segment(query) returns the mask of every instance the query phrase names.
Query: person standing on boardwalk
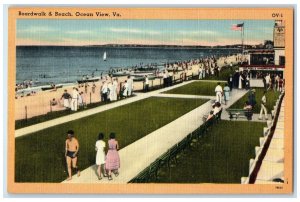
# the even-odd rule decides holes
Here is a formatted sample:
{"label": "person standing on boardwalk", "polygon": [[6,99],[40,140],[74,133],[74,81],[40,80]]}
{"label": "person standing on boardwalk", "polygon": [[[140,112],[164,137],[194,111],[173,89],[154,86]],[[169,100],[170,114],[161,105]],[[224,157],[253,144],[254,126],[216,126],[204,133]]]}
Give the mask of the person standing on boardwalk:
{"label": "person standing on boardwalk", "polygon": [[78,89],[74,87],[73,90],[72,94],[71,109],[73,111],[77,111],[78,107],[78,100],[80,95],[79,94]]}
{"label": "person standing on boardwalk", "polygon": [[84,85],[85,91],[86,95],[88,91],[88,86],[89,86],[87,82],[86,81]]}
{"label": "person standing on boardwalk", "polygon": [[224,89],[223,88],[224,93],[224,97],[225,105],[227,104],[227,100],[228,102],[230,98],[230,89],[227,83],[226,82]]}
{"label": "person standing on boardwalk", "polygon": [[202,71],[202,65],[200,63],[199,67],[198,72],[199,77],[198,78],[200,81],[202,78],[202,73],[203,69]]}
{"label": "person standing on boardwalk", "polygon": [[64,99],[64,103],[63,101],[64,105],[65,108],[70,108],[70,105],[69,100],[71,97],[71,96],[67,91],[66,89],[65,89],[63,94],[61,98],[62,99]]}
{"label": "person standing on boardwalk", "polygon": [[266,96],[266,92],[265,90],[261,99],[261,107],[260,114],[258,119],[261,120],[262,118],[263,112],[265,115],[265,120],[268,120],[268,117],[266,105],[267,101]]}
{"label": "person standing on boardwalk", "polygon": [[148,92],[149,90],[149,79],[147,75],[145,75],[145,92]]}
{"label": "person standing on boardwalk", "polygon": [[238,88],[241,89],[243,88],[243,84],[242,86],[243,83],[243,79],[244,81],[243,76],[241,72],[239,75]]}
{"label": "person standing on boardwalk", "polygon": [[104,81],[102,86],[101,91],[102,97],[104,102],[107,103],[108,95],[108,86],[106,81]]}
{"label": "person standing on boardwalk", "polygon": [[108,150],[105,163],[105,167],[108,172],[108,179],[111,180],[113,180],[112,179],[111,173],[113,172],[117,178],[118,174],[119,175],[118,169],[120,168],[120,160],[118,152],[119,147],[118,143],[119,142],[115,140],[115,133],[111,133],[110,136],[110,138],[108,142]]}
{"label": "person standing on boardwalk", "polygon": [[278,89],[281,93],[283,89],[283,85],[284,81],[282,78],[279,78],[279,83],[278,81],[279,85],[278,83],[279,87]]}
{"label": "person standing on boardwalk", "polygon": [[130,96],[132,95],[133,87],[133,80],[132,80],[130,75],[129,75],[127,80],[128,88],[128,92],[127,90],[128,96]]}
{"label": "person standing on boardwalk", "polygon": [[216,102],[222,103],[221,102],[222,95],[223,91],[222,88],[220,84],[220,82],[218,82],[216,88],[215,87],[216,98]]}
{"label": "person standing on boardwalk", "polygon": [[92,93],[95,93],[96,86],[95,82],[93,82],[92,89]]}
{"label": "person standing on boardwalk", "polygon": [[112,86],[111,97],[111,101],[116,101],[117,99],[117,92],[118,84],[115,78],[113,80]]}
{"label": "person standing on boardwalk", "polygon": [[266,82],[266,88],[269,89],[270,87],[271,78],[269,72],[265,78]]}
{"label": "person standing on boardwalk", "polygon": [[104,167],[105,161],[105,150],[104,152],[105,146],[105,142],[103,141],[104,135],[103,133],[99,133],[98,138],[97,142],[96,140],[95,148],[97,152],[96,157],[96,165],[98,166],[97,171],[99,181],[100,180],[102,179],[101,174],[101,169],[103,169],[103,177],[107,177],[105,170],[105,165]]}
{"label": "person standing on boardwalk", "polygon": [[68,137],[65,143],[65,156],[67,164],[68,172],[68,176],[67,180],[71,180],[72,178],[72,168],[75,169],[76,172],[78,177],[80,176],[80,172],[77,165],[77,159],[79,148],[79,144],[78,140],[74,137],[74,132],[73,130],[69,130],[67,133]]}
{"label": "person standing on boardwalk", "polygon": [[231,73],[228,79],[228,83],[230,90],[231,91],[232,91],[233,85],[233,78]]}
{"label": "person standing on boardwalk", "polygon": [[122,88],[123,88],[123,97],[125,97],[125,99],[128,95],[128,84],[126,79],[124,83],[124,84]]}

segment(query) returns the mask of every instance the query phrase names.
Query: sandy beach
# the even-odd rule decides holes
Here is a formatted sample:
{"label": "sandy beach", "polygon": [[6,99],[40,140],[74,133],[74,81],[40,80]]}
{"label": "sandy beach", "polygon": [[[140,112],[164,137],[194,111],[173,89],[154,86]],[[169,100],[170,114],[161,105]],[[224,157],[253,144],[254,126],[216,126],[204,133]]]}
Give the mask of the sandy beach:
{"label": "sandy beach", "polygon": [[[42,91],[38,92],[34,95],[22,97],[15,99],[15,120],[26,119],[26,110],[27,112],[27,118],[29,118],[40,115],[46,114],[52,111],[66,110],[63,106],[63,100],[61,100],[61,96],[66,89],[71,95],[73,87],[78,87],[78,83],[73,85],[59,88],[55,91]],[[87,104],[101,102],[100,91],[102,83],[103,82],[99,81],[95,82],[96,86],[95,93],[92,93],[92,83],[89,83],[88,89],[86,94],[85,92],[85,88],[81,86],[78,88],[79,92],[83,92],[86,99]],[[218,66],[221,67],[225,66],[225,59],[228,65],[230,63],[237,64],[236,57],[235,55],[226,58],[224,57],[219,58],[217,61]],[[198,75],[199,65],[193,65],[188,68],[187,76],[194,75]],[[161,78],[157,78],[154,80],[150,80],[149,87],[156,86],[164,83]],[[134,83],[134,90],[143,90],[143,81],[138,81]],[[50,101],[54,98],[59,102],[56,106],[50,106]],[[168,73],[176,79],[179,79],[181,73],[175,73],[175,75],[171,72]],[[128,78],[125,76],[121,77],[118,77],[119,84],[124,82]]]}

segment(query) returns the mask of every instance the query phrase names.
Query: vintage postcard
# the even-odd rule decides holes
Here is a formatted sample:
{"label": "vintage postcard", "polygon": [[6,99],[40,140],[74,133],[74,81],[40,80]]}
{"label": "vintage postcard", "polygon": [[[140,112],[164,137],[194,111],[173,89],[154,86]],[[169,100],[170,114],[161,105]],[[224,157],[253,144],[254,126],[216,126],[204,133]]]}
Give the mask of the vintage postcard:
{"label": "vintage postcard", "polygon": [[293,7],[271,8],[121,8],[37,7],[10,7],[8,12],[9,40],[8,56],[9,70],[8,86],[9,94],[8,172],[7,185],[9,193],[57,193],[172,194],[293,194],[293,68],[293,34],[294,30]]}

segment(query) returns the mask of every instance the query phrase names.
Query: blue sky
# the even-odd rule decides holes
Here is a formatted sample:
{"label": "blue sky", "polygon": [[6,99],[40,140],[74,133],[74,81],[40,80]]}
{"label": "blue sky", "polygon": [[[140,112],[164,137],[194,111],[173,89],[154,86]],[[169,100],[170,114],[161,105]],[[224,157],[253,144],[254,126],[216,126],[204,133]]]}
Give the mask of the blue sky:
{"label": "blue sky", "polygon": [[31,20],[21,19],[17,21],[17,45],[92,45],[115,44],[157,44],[180,45],[224,45],[241,43],[241,31],[231,31],[231,25],[244,22],[245,28],[245,44],[257,44],[262,43],[266,40],[273,40],[273,32],[274,20],[60,20]]}

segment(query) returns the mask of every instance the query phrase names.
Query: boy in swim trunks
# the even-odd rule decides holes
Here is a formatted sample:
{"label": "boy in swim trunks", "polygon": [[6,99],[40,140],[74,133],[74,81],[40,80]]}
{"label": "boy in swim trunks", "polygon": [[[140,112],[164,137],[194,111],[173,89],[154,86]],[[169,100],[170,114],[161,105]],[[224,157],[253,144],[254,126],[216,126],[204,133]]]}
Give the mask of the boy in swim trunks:
{"label": "boy in swim trunks", "polygon": [[[79,177],[80,176],[80,172],[76,164],[77,164],[77,156],[79,148],[79,144],[77,139],[74,136],[74,132],[73,130],[69,130],[67,133],[68,135],[68,139],[66,140],[65,149],[65,154],[68,170],[68,176],[67,180],[71,180],[72,178],[72,168],[77,172],[77,176]],[[72,167],[70,166],[72,165]]]}

